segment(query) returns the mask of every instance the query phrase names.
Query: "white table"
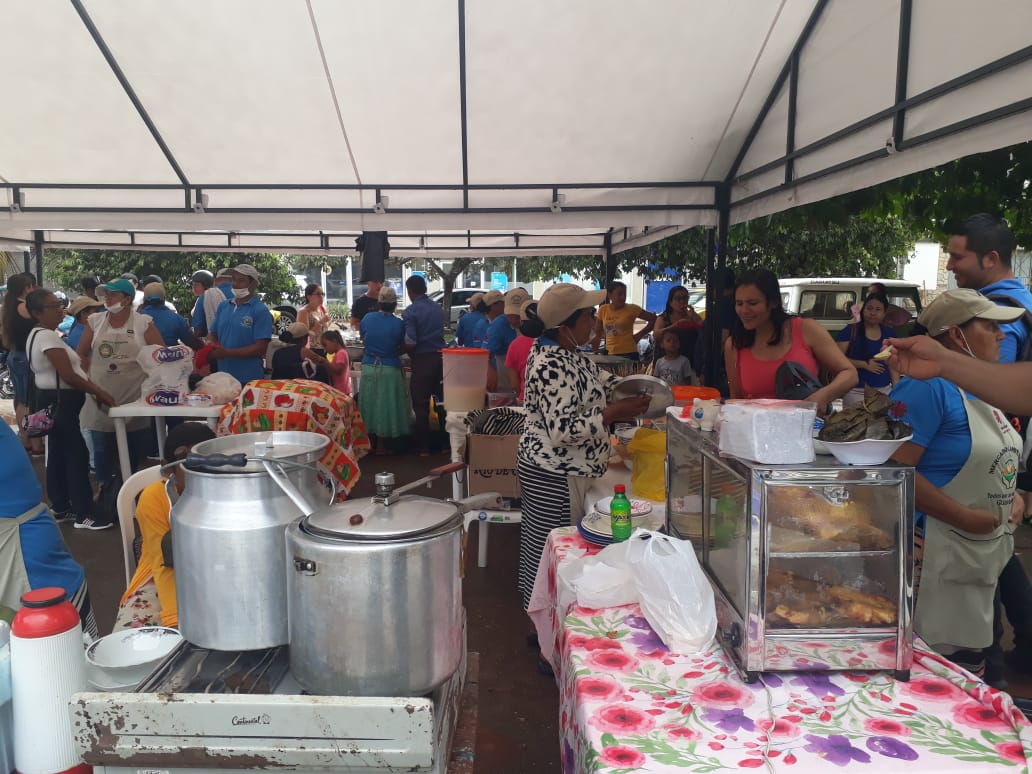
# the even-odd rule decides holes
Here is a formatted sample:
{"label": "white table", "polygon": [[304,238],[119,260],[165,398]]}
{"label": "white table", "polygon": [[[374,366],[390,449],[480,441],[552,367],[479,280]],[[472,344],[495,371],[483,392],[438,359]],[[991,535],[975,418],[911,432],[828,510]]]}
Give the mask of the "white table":
{"label": "white table", "polygon": [[[126,430],[126,419],[138,417],[174,417],[196,419],[204,419],[214,431],[222,409],[221,405],[207,407],[185,406],[152,406],[141,400],[109,409],[108,415],[114,420],[117,447],[119,456],[121,473],[123,482],[127,480],[132,473]],[[155,423],[159,455],[163,451],[166,435],[165,422],[159,421]]]}

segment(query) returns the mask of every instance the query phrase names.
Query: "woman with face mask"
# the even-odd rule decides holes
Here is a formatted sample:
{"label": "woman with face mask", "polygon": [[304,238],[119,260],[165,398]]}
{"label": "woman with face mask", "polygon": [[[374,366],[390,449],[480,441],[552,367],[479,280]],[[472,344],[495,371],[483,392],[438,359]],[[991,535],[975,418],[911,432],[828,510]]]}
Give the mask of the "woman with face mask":
{"label": "woman with face mask", "polygon": [[[1014,519],[1019,523],[1023,509],[1016,508],[1014,494],[1022,441],[1004,414],[941,376],[923,381],[904,377],[890,394],[906,410],[902,417],[913,429],[913,437],[892,455],[895,461],[915,467],[915,629],[935,650],[978,675],[985,668],[982,650],[993,642],[993,599],[999,574],[1013,553]],[[982,361],[997,362],[1002,334],[998,323],[1016,320],[1024,309],[999,306],[972,289],[956,289],[940,294],[917,319],[943,347]],[[1003,678],[986,674],[987,681]]]}
{"label": "woman with face mask", "polygon": [[552,529],[578,523],[584,515],[584,501],[592,479],[602,477],[607,470],[610,446],[610,424],[632,420],[645,412],[651,399],[647,396],[612,401],[612,390],[618,378],[598,367],[577,348],[589,340],[595,325],[595,306],[605,300],[605,291],[588,291],[567,282],[548,287],[535,308],[527,307],[527,321],[521,329],[528,336],[536,337],[525,370],[524,401],[527,422],[517,452],[517,473],[521,488],[522,508],[519,580],[525,610],[529,604],[532,588],[548,534]]}
{"label": "woman with face mask", "polygon": [[[77,351],[91,380],[112,396],[118,406],[140,400],[145,373],[136,358],[141,348],[146,345],[164,346],[163,340],[151,317],[132,311],[136,291],[128,280],[120,278],[101,286],[105,311],[90,316],[78,346]],[[94,458],[96,477],[101,486],[108,486],[116,473],[114,424],[107,414],[107,407],[88,397],[80,415],[82,427],[90,431],[94,444]],[[149,417],[139,417],[126,419],[130,452],[135,460],[145,455],[151,441]],[[76,523],[76,528],[103,529],[108,525],[90,519],[87,523]]]}

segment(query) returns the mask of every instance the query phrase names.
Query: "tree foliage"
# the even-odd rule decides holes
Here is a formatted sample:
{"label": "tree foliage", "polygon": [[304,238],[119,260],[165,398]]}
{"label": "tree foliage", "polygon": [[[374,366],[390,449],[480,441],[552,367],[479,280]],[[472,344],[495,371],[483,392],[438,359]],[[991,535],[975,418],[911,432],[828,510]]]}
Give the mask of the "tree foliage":
{"label": "tree foliage", "polygon": [[163,279],[168,298],[182,314],[188,313],[195,302],[189,280],[193,272],[204,268],[215,274],[219,268],[245,263],[255,265],[261,278],[258,289],[269,306],[298,302],[298,287],[288,263],[283,256],[273,254],[145,252],[56,249],[48,249],[45,253],[44,268],[44,284],[48,287],[60,288],[75,293],[81,292],[81,281],[84,277],[97,276],[106,281],[117,277],[126,272],[131,272],[142,280],[146,275],[155,274]]}

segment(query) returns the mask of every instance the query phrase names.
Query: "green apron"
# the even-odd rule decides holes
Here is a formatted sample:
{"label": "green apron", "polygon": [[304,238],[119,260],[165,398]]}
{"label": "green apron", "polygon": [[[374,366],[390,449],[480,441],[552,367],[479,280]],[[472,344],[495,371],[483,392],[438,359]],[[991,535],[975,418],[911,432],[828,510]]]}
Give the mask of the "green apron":
{"label": "green apron", "polygon": [[973,534],[951,526],[929,515],[926,519],[923,567],[914,618],[914,630],[936,650],[946,655],[958,649],[981,649],[992,644],[993,599],[1000,573],[1013,554],[1013,526],[1009,522],[1020,456],[1021,439],[1002,412],[981,401],[971,400],[958,388],[966,411],[971,439],[971,451],[963,467],[941,491],[963,505],[986,510],[999,516],[999,526],[989,534]]}
{"label": "green apron", "polygon": [[45,505],[41,503],[16,517],[0,519],[0,604],[13,610],[18,610],[21,606],[21,596],[31,589],[24,564],[19,530],[20,526],[38,515],[45,510]]}

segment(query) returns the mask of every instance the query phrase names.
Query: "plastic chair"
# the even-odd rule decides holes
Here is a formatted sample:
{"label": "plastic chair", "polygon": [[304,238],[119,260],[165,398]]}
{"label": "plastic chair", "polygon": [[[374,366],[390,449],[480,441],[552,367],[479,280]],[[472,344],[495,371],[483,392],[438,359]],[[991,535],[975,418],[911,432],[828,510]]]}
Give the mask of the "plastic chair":
{"label": "plastic chair", "polygon": [[137,497],[143,489],[153,483],[160,481],[162,477],[160,466],[153,466],[139,471],[128,478],[120,488],[117,498],[117,510],[122,541],[125,572],[125,583],[127,589],[137,567],[137,563],[133,547],[135,536],[134,521]]}

